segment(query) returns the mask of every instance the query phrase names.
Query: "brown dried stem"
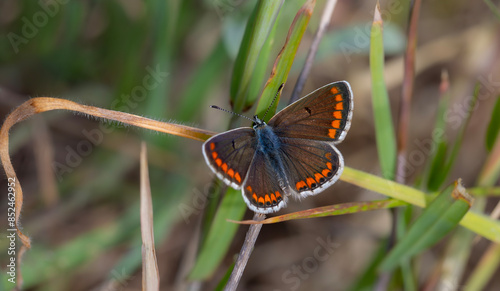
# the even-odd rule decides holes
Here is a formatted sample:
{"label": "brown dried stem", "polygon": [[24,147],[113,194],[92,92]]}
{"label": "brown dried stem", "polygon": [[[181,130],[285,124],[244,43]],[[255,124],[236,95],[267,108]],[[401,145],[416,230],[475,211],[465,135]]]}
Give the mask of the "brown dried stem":
{"label": "brown dried stem", "polygon": [[8,115],[0,130],[0,158],[7,177],[15,181],[15,225],[19,237],[24,247],[30,248],[31,246],[29,237],[22,233],[19,220],[23,202],[23,194],[22,189],[11,162],[9,154],[9,130],[17,123],[27,119],[39,113],[54,110],[68,110],[83,113],[89,116],[112,120],[139,127],[202,141],[203,141],[215,133],[178,124],[166,123],[139,116],[132,114],[114,111],[91,106],[82,105],[74,102],[62,99],[47,97],[40,97],[31,99],[25,102]]}
{"label": "brown dried stem", "polygon": [[[224,291],[232,291],[236,290],[242,275],[250,256],[252,252],[256,241],[262,227],[262,224],[251,224],[245,238],[245,240],[234,267],[227,284],[224,289]],[[253,220],[256,221],[261,221],[265,219],[265,215],[263,214],[255,213]]]}
{"label": "brown dried stem", "polygon": [[408,28],[408,41],[404,59],[404,74],[402,88],[402,94],[400,104],[398,129],[397,134],[397,148],[398,152],[397,156],[396,181],[401,184],[405,184],[405,176],[404,171],[406,164],[406,155],[408,136],[408,126],[410,118],[410,111],[414,85],[415,71],[415,54],[417,42],[417,36],[418,20],[421,2],[421,0],[415,0],[410,7],[410,16]]}
{"label": "brown dried stem", "polygon": [[289,101],[289,105],[297,100],[298,100],[303,89],[305,83],[312,67],[319,45],[320,41],[321,41],[325,31],[329,24],[335,7],[338,0],[328,0],[325,6],[324,11],[321,18],[319,26],[317,30],[310,48],[308,52],[304,66],[301,71],[296,83]]}

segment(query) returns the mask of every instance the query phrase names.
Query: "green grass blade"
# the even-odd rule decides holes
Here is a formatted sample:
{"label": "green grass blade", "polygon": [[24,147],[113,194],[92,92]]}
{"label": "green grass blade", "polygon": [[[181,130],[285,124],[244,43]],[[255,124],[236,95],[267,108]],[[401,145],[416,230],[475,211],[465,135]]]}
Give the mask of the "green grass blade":
{"label": "green grass blade", "polygon": [[241,112],[245,106],[248,93],[249,87],[255,67],[262,49],[274,25],[281,7],[284,1],[259,1],[251,15],[246,27],[245,31],[235,63],[232,78],[230,92],[231,101],[235,112]]}
{"label": "green grass blade", "polygon": [[465,132],[471,118],[473,112],[474,112],[478,98],[480,87],[478,83],[475,88],[473,96],[469,105],[466,118],[461,127],[457,137],[455,141],[445,168],[444,171],[448,174],[457,157],[463,140],[465,136]]}
{"label": "green grass blade", "polygon": [[441,82],[440,89],[441,93],[437,112],[435,125],[433,131],[433,136],[432,136],[434,144],[437,145],[436,149],[429,158],[429,164],[426,173],[425,181],[426,187],[429,191],[433,192],[438,190],[441,184],[437,183],[438,180],[432,178],[441,175],[442,169],[445,164],[447,151],[447,143],[444,138],[446,130],[446,122],[445,115],[449,106],[450,99],[449,86],[449,80],[447,71],[443,71],[441,75]]}
{"label": "green grass blade", "polygon": [[[307,1],[301,8],[296,15],[289,30],[286,41],[275,62],[270,77],[267,82],[258,104],[256,113],[259,117],[264,118],[263,115],[269,108],[271,113],[275,112],[278,104],[279,98],[274,102],[271,109],[270,106],[281,84],[286,83],[287,78],[296,55],[297,50],[299,46],[312,14],[314,7],[315,1]],[[263,121],[267,122],[272,116],[272,114],[268,114]]]}
{"label": "green grass blade", "polygon": [[381,241],[377,250],[371,259],[362,275],[357,278],[355,282],[348,290],[351,291],[372,291],[376,283],[378,276],[377,268],[380,263],[386,255],[387,251],[387,244],[388,244],[387,240],[383,240],[385,241]]}
{"label": "green grass blade", "polygon": [[224,276],[219,282],[214,291],[223,291],[225,287],[226,286],[232,272],[234,268],[235,264],[233,263],[227,270]]}
{"label": "green grass blade", "polygon": [[498,9],[494,3],[490,0],[484,0],[485,3],[493,14],[500,20],[500,9]]}
{"label": "green grass blade", "polygon": [[[368,190],[374,191],[381,194],[407,202],[420,207],[425,207],[430,196],[423,192],[408,186],[404,185],[373,175],[347,167],[346,166],[340,179],[351,184],[356,185]],[[478,234],[492,241],[500,243],[500,222],[484,215],[471,211],[470,210],[460,222],[461,225]]]}
{"label": "green grass blade", "polygon": [[429,170],[427,172],[428,179],[427,180],[427,189],[432,192],[438,191],[439,188],[442,184],[446,178],[445,168],[447,157],[448,150],[447,146],[448,146],[446,141],[442,141],[437,145],[437,149],[433,158],[432,158]]}
{"label": "green grass blade", "polygon": [[382,175],[388,179],[393,180],[395,175],[396,159],[396,145],[394,129],[391,112],[388,94],[384,78],[384,59],[383,36],[383,24],[378,5],[377,6],[374,19],[371,30],[370,53],[370,67],[372,82],[372,97],[374,116],[377,148]]}
{"label": "green grass blade", "polygon": [[261,92],[264,85],[264,81],[266,76],[266,71],[268,67],[273,44],[274,42],[274,38],[277,29],[277,25],[275,24],[261,51],[261,52],[251,79],[250,86],[248,90],[248,95],[246,99],[244,110],[245,111],[254,105]]}
{"label": "green grass blade", "polygon": [[465,188],[462,187],[459,181],[448,187],[439,195],[434,199],[410,228],[403,238],[397,244],[380,265],[380,269],[386,271],[390,270],[399,265],[403,261],[435,244],[440,240],[456,226],[468,211],[471,205],[472,198],[465,192]]}
{"label": "green grass blade", "polygon": [[487,129],[486,138],[486,148],[490,151],[491,151],[497,138],[500,131],[500,94],[497,98],[494,108],[492,112],[490,122]]}
{"label": "green grass blade", "polygon": [[429,176],[429,180],[428,184],[429,190],[437,190],[445,181],[457,157],[463,140],[465,136],[465,131],[475,108],[480,88],[479,83],[475,88],[473,96],[468,108],[467,114],[465,120],[462,124],[457,136],[454,142],[449,155],[446,160],[441,167],[437,166],[434,172],[432,172],[432,176]]}
{"label": "green grass blade", "polygon": [[499,179],[500,175],[500,142],[497,141],[494,145],[486,160],[480,173],[478,178],[477,185],[481,187],[493,187]]}
{"label": "green grass blade", "polygon": [[241,196],[241,191],[229,188],[224,197],[218,210],[206,239],[203,244],[197,260],[189,275],[189,279],[194,280],[201,280],[210,277],[215,271],[217,267],[223,259],[239,225],[227,221],[227,219],[236,220],[241,220],[247,208]]}

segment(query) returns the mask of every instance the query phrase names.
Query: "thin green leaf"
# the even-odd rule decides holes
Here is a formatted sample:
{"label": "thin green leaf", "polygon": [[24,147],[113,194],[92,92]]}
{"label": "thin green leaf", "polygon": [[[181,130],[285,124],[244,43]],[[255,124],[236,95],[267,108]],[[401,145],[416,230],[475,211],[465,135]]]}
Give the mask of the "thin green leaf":
{"label": "thin green leaf", "polygon": [[224,197],[218,210],[206,239],[204,242],[197,260],[189,275],[189,279],[194,280],[201,280],[210,277],[214,272],[224,257],[237,229],[239,225],[227,221],[227,219],[237,220],[241,220],[247,208],[241,196],[241,191],[229,188]]}
{"label": "thin green leaf", "polygon": [[467,189],[469,193],[475,196],[500,196],[500,187],[475,187],[473,188],[469,188]]}
{"label": "thin green leaf", "polygon": [[267,122],[272,116],[272,114],[268,114],[264,119],[264,113],[270,108],[271,113],[275,112],[279,99],[279,97],[273,104],[271,108],[270,107],[276,93],[281,84],[286,83],[287,78],[294,60],[297,51],[314,9],[315,1],[308,0],[301,8],[296,15],[292,23],[284,45],[277,58],[273,66],[270,78],[268,80],[262,94],[257,107],[256,114]]}
{"label": "thin green leaf", "polygon": [[375,124],[375,128],[377,148],[381,170],[384,177],[393,181],[395,175],[396,159],[396,142],[388,94],[384,78],[384,59],[383,36],[383,24],[378,5],[377,6],[374,19],[371,30],[370,55],[370,66],[372,82],[372,98]]}
{"label": "thin green leaf", "polygon": [[387,251],[387,245],[389,241],[385,240],[380,242],[379,246],[376,252],[371,259],[371,261],[367,265],[369,266],[365,270],[361,276],[357,277],[354,284],[347,290],[352,291],[372,291],[376,283],[378,276],[377,268],[380,263],[386,255]]}
{"label": "thin green leaf", "polygon": [[494,3],[490,0],[484,0],[485,3],[493,14],[500,20],[500,9],[498,9]]}
{"label": "thin green leaf", "polygon": [[437,196],[423,212],[421,216],[416,220],[402,240],[401,239],[380,265],[381,270],[387,271],[392,269],[405,260],[433,245],[440,240],[458,224],[470,208],[472,199],[466,192],[459,180],[445,189],[441,194]]}
{"label": "thin green leaf", "polygon": [[234,268],[235,264],[233,263],[227,270],[224,276],[219,282],[214,291],[220,291],[224,290],[225,287],[227,283]]}
{"label": "thin green leaf", "polygon": [[[420,207],[425,207],[427,203],[426,201],[430,198],[426,193],[405,185],[399,184],[395,182],[347,167],[346,166],[340,179],[351,184],[356,185],[368,190],[374,191],[381,194],[407,202]],[[500,222],[492,219],[482,214],[471,211],[470,210],[460,222],[461,225],[492,241],[500,243]]]}
{"label": "thin green leaf", "polygon": [[453,144],[451,151],[444,164],[444,166],[440,167],[433,175],[429,177],[429,181],[428,185],[430,190],[437,189],[444,183],[457,157],[463,140],[465,136],[466,129],[476,105],[477,100],[480,88],[478,83],[475,88],[473,97],[470,103],[469,101],[469,106],[465,120],[462,124],[457,136]]}
{"label": "thin green leaf", "polygon": [[493,147],[486,160],[479,174],[477,185],[481,187],[493,187],[498,180],[500,176],[500,142],[496,142]]}
{"label": "thin green leaf", "polygon": [[438,181],[444,181],[445,177],[442,177],[438,179],[436,177],[443,175],[442,169],[446,163],[447,143],[445,139],[446,125],[445,113],[446,113],[449,106],[450,99],[449,88],[449,79],[447,71],[443,71],[441,75],[441,80],[440,89],[441,93],[437,112],[435,125],[432,133],[433,143],[437,145],[437,150],[432,153],[429,159],[430,163],[426,172],[426,186],[429,191],[437,191],[441,185]]}
{"label": "thin green leaf", "polygon": [[278,1],[259,1],[251,15],[249,20],[241,43],[239,52],[235,62],[231,84],[230,93],[231,100],[234,112],[241,112],[245,106],[251,79],[257,62],[262,49],[273,27],[281,7],[284,1],[280,0]]}
{"label": "thin green leaf", "polygon": [[444,170],[446,164],[447,154],[448,150],[446,141],[442,141],[437,145],[437,149],[432,160],[429,170],[427,172],[428,179],[427,182],[427,189],[432,192],[437,191],[442,184],[446,178],[447,174]]}
{"label": "thin green leaf", "polygon": [[274,38],[277,28],[277,20],[262,49],[253,74],[248,91],[248,95],[245,104],[244,111],[248,110],[248,109],[254,105],[262,90],[264,84],[265,74],[268,67],[273,44],[274,42]]}
{"label": "thin green leaf", "polygon": [[487,129],[486,138],[486,146],[489,152],[490,151],[491,151],[497,138],[500,131],[500,94],[497,98],[494,108],[492,112],[490,122]]}

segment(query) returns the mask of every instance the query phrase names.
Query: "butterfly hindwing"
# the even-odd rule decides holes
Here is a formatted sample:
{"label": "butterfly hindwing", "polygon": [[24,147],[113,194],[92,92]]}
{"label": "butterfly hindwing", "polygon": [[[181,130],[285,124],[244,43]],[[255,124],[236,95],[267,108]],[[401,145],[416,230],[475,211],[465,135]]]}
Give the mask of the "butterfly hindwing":
{"label": "butterfly hindwing", "polygon": [[317,194],[337,181],[343,170],[344,164],[343,157],[333,144],[325,142],[281,137],[280,140],[282,141],[281,150],[283,169],[287,176],[288,183],[293,192],[299,194],[299,198]]}
{"label": "butterfly hindwing", "polygon": [[213,136],[204,143],[203,148],[203,152],[207,163],[217,176],[230,186],[236,189],[240,189],[254,156],[256,143],[255,132],[252,128],[238,128]]}
{"label": "butterfly hindwing", "polygon": [[279,135],[294,138],[328,141],[338,143],[343,140],[350,126],[353,106],[351,86],[346,82],[342,81],[329,84],[315,91],[293,103],[282,110],[278,113],[269,121],[268,125],[273,127],[274,131]]}
{"label": "butterfly hindwing", "polygon": [[287,191],[283,189],[287,189],[286,178],[282,172],[277,170],[268,157],[263,152],[258,150],[255,154],[254,159],[248,171],[248,173],[242,189],[243,198],[251,210],[260,213],[270,213],[275,212],[284,207],[287,201]]}

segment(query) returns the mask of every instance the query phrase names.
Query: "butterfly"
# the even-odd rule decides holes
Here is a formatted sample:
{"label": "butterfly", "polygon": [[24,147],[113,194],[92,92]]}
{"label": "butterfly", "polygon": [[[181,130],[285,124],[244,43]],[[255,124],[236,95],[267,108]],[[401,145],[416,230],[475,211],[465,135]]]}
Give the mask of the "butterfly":
{"label": "butterfly", "polygon": [[344,169],[344,160],[336,145],[344,139],[350,126],[353,112],[353,96],[349,83],[345,81],[339,81],[324,86],[284,108],[266,123],[254,115],[254,127],[238,128],[215,135],[207,140],[203,145],[203,154],[208,165],[216,175],[228,185],[236,189],[241,189],[243,198],[249,208],[255,212],[265,214],[275,212],[286,206],[289,196],[298,199],[319,193],[336,182]]}

